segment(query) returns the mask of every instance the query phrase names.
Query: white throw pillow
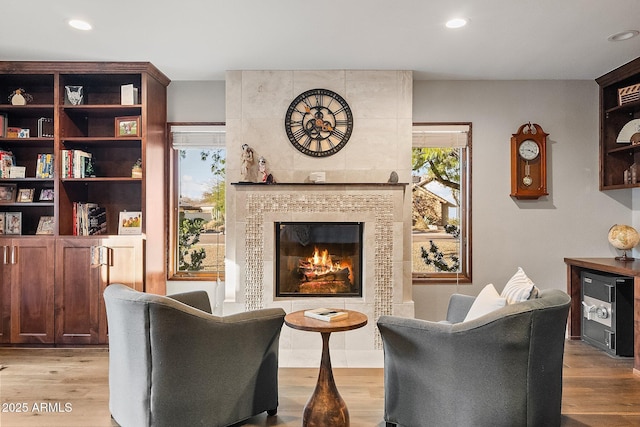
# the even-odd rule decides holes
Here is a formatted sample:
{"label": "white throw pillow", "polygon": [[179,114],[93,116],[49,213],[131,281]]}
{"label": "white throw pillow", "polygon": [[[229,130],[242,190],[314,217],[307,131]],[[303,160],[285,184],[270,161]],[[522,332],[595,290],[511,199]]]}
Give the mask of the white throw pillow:
{"label": "white throw pillow", "polygon": [[508,304],[512,304],[528,300],[534,287],[534,283],[529,279],[520,266],[517,271],[511,278],[506,285],[501,294],[502,297],[506,298]]}
{"label": "white throw pillow", "polygon": [[476,298],[468,312],[464,320],[466,322],[475,319],[500,308],[506,306],[506,299],[499,295],[493,284],[487,284]]}

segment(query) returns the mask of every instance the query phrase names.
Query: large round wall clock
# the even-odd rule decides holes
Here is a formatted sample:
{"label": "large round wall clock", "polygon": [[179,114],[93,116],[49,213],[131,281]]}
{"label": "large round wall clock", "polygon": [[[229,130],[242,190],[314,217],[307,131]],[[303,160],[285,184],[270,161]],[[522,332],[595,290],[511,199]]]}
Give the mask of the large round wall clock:
{"label": "large round wall clock", "polygon": [[542,196],[548,195],[547,191],[546,140],[548,134],[537,124],[528,123],[520,126],[517,133],[512,135],[511,142],[511,196],[520,199],[536,199]]}
{"label": "large round wall clock", "polygon": [[353,117],[351,109],[345,100],[335,92],[325,89],[313,89],[304,92],[297,96],[291,103],[285,115],[285,130],[290,141],[295,148],[307,155],[317,157],[323,157],[335,154],[345,146],[351,136],[353,128]]}

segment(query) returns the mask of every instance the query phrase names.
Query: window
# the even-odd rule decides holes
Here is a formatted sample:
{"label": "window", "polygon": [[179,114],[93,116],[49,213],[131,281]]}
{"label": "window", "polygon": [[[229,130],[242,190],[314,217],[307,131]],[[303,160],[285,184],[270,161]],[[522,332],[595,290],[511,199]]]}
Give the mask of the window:
{"label": "window", "polygon": [[170,146],[170,175],[172,179],[170,194],[172,207],[170,218],[171,254],[169,258],[169,279],[180,279],[209,280],[224,279],[225,235],[225,163],[226,159],[225,138],[225,127],[220,124],[187,124],[169,124]]}
{"label": "window", "polygon": [[470,215],[471,195],[471,123],[418,123],[413,125],[412,146],[412,271],[414,283],[432,283],[471,282],[471,219]]}

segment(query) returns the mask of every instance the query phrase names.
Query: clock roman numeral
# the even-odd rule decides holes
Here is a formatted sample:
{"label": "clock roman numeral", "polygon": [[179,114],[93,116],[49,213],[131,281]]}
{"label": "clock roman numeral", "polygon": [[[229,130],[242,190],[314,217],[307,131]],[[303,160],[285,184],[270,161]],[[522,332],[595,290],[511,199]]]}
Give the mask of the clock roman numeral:
{"label": "clock roman numeral", "polygon": [[303,116],[306,114],[307,114],[308,111],[304,110],[300,110],[297,108],[296,108],[293,110]]}
{"label": "clock roman numeral", "polygon": [[338,115],[342,113],[347,109],[344,106],[334,112],[333,113],[334,115]]}
{"label": "clock roman numeral", "polygon": [[306,140],[301,144],[304,148],[309,149],[310,145],[311,145],[311,141],[314,140],[309,136],[307,136]]}
{"label": "clock roman numeral", "polygon": [[323,105],[323,94],[317,94],[315,95],[316,101],[316,106],[318,107]]}
{"label": "clock roman numeral", "polygon": [[308,98],[304,98],[302,101],[309,110],[313,107],[310,102]]}
{"label": "clock roman numeral", "polygon": [[335,126],[348,126],[349,122],[348,120],[336,120],[335,122]]}
{"label": "clock roman numeral", "polygon": [[293,135],[296,140],[299,140],[306,135],[304,128],[301,128],[294,132],[293,131]]}
{"label": "clock roman numeral", "polygon": [[338,140],[342,140],[345,136],[345,133],[337,129],[334,129],[331,135],[331,136],[335,136]]}
{"label": "clock roman numeral", "polygon": [[330,107],[334,100],[334,99],[330,97],[329,99],[330,99],[329,103],[327,104],[326,108],[330,110]]}

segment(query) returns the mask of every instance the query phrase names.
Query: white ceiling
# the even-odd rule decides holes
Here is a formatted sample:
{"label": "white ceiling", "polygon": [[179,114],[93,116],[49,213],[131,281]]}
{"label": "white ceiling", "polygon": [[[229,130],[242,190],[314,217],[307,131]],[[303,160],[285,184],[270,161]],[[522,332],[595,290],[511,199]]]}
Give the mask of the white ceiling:
{"label": "white ceiling", "polygon": [[[293,0],[180,0],[1,0],[0,60],[151,61],[172,80],[223,80],[225,70],[371,69],[380,70],[392,69],[413,70],[415,79],[593,79],[635,58],[640,56],[640,37],[621,42],[608,42],[607,37],[622,30],[640,29],[640,0],[333,0],[315,1]],[[81,32],[67,26],[69,18],[84,18],[93,24],[93,32]],[[445,21],[454,16],[464,16],[471,21],[465,29],[449,30],[444,27]]]}

